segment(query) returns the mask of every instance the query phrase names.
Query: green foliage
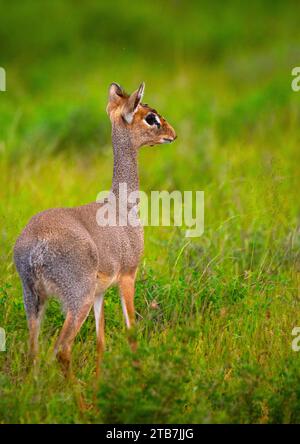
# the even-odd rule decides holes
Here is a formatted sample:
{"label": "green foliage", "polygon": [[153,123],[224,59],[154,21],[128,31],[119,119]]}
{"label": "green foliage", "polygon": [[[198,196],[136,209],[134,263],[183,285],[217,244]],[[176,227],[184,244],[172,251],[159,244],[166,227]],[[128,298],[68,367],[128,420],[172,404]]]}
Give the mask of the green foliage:
{"label": "green foliage", "polygon": [[[7,91],[0,94],[0,323],[7,333],[7,351],[0,354],[0,423],[153,422],[296,423],[300,421],[299,355],[291,350],[292,329],[299,324],[299,213],[299,105],[300,95],[291,90],[291,69],[299,64],[299,54],[295,48],[300,36],[297,2],[252,1],[250,5],[232,0],[221,7],[215,1],[100,2],[92,0],[81,3],[70,1],[21,2],[18,6],[0,1],[5,12],[0,28],[1,64],[7,71]],[[136,294],[138,353],[139,367],[133,366],[116,289],[109,289],[105,299],[107,349],[104,358],[99,386],[95,386],[95,330],[92,315],[84,325],[73,348],[74,370],[79,379],[76,383],[66,383],[56,363],[51,360],[54,340],[64,319],[57,301],[50,301],[42,330],[39,368],[32,370],[27,359],[27,329],[20,282],[12,262],[12,251],[16,237],[31,216],[44,208],[82,204],[95,199],[99,191],[109,189],[112,172],[112,155],[110,145],[110,126],[105,110],[109,83],[116,80],[131,92],[142,79],[146,82],[145,100],[160,111],[175,127],[179,137],[173,145],[141,150],[139,162],[142,190],[205,190],[205,233],[198,239],[187,239],[179,228],[145,228],[145,256],[138,275]]]}

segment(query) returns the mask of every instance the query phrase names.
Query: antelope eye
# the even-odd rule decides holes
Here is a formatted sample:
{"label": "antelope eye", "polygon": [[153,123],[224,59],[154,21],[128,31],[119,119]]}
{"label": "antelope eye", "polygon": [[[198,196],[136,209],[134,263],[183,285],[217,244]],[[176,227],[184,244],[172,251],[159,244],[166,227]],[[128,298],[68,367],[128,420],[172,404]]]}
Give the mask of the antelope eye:
{"label": "antelope eye", "polygon": [[160,126],[160,122],[158,120],[157,116],[155,114],[151,113],[146,116],[145,121],[151,126],[155,125],[154,124],[158,126],[159,129]]}

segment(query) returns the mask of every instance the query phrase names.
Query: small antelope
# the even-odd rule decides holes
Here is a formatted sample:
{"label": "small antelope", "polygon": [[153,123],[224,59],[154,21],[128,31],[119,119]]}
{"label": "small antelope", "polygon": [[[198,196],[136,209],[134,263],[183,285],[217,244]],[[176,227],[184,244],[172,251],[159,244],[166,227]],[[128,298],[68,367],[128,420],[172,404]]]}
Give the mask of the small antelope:
{"label": "small antelope", "polygon": [[[25,308],[28,320],[30,355],[35,360],[38,349],[38,336],[46,299],[51,295],[56,295],[62,303],[66,316],[64,324],[55,345],[55,353],[66,374],[70,371],[72,343],[93,306],[97,333],[97,360],[96,371],[99,375],[99,367],[105,344],[104,335],[104,293],[113,283],[119,286],[123,312],[128,330],[132,329],[135,321],[134,298],[136,272],[143,250],[143,226],[98,226],[96,218],[97,211],[103,203],[94,202],[79,207],[50,209],[37,214],[29,222],[17,240],[14,249],[15,264],[22,281]],[[138,148],[144,145],[153,145],[173,142],[176,137],[174,129],[153,109],[141,102],[144,91],[144,83],[129,96],[117,83],[111,83],[109,90],[109,98],[107,109],[112,125],[112,140],[114,159],[113,175],[111,192],[119,199],[119,184],[126,184],[128,193],[139,190],[139,182],[137,160]],[[133,336],[129,334],[130,345],[134,353],[137,346]]]}

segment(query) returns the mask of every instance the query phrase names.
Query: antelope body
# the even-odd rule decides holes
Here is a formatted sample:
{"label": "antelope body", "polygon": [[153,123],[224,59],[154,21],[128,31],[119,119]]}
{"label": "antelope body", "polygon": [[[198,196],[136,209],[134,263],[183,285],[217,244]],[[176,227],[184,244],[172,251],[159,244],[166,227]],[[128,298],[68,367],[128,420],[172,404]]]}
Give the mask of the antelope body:
{"label": "antelope body", "polygon": [[[24,302],[28,321],[30,338],[30,354],[35,359],[38,349],[38,336],[46,299],[51,295],[56,295],[62,303],[66,316],[64,324],[55,346],[55,352],[66,373],[70,371],[71,348],[76,335],[93,305],[96,323],[98,356],[97,361],[97,373],[104,348],[104,292],[110,285],[119,284],[122,306],[127,328],[132,329],[135,320],[134,301],[134,287],[137,268],[143,251],[143,226],[98,226],[97,221],[97,212],[102,204],[95,202],[74,208],[61,208],[49,209],[34,216],[17,239],[14,250],[14,258],[17,270],[22,280]],[[137,162],[138,149],[144,145],[152,145],[170,142],[176,138],[175,131],[156,111],[141,103],[144,90],[144,83],[132,95],[127,95],[118,84],[112,83],[109,89],[109,100],[107,109],[112,125],[112,140],[114,156],[112,191],[119,200],[119,184],[126,184],[128,193],[139,190],[139,182]],[[136,349],[136,342],[131,338],[132,351]]]}

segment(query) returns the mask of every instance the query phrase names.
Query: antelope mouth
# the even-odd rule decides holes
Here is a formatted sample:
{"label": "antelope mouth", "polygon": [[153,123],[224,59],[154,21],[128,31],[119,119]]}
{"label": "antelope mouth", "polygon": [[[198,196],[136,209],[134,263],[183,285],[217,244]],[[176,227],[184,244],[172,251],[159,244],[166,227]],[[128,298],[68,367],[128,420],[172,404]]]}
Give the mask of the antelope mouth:
{"label": "antelope mouth", "polygon": [[171,143],[176,139],[172,138],[164,138],[166,137],[162,138],[162,142],[160,143],[166,143],[164,144],[168,143]]}

